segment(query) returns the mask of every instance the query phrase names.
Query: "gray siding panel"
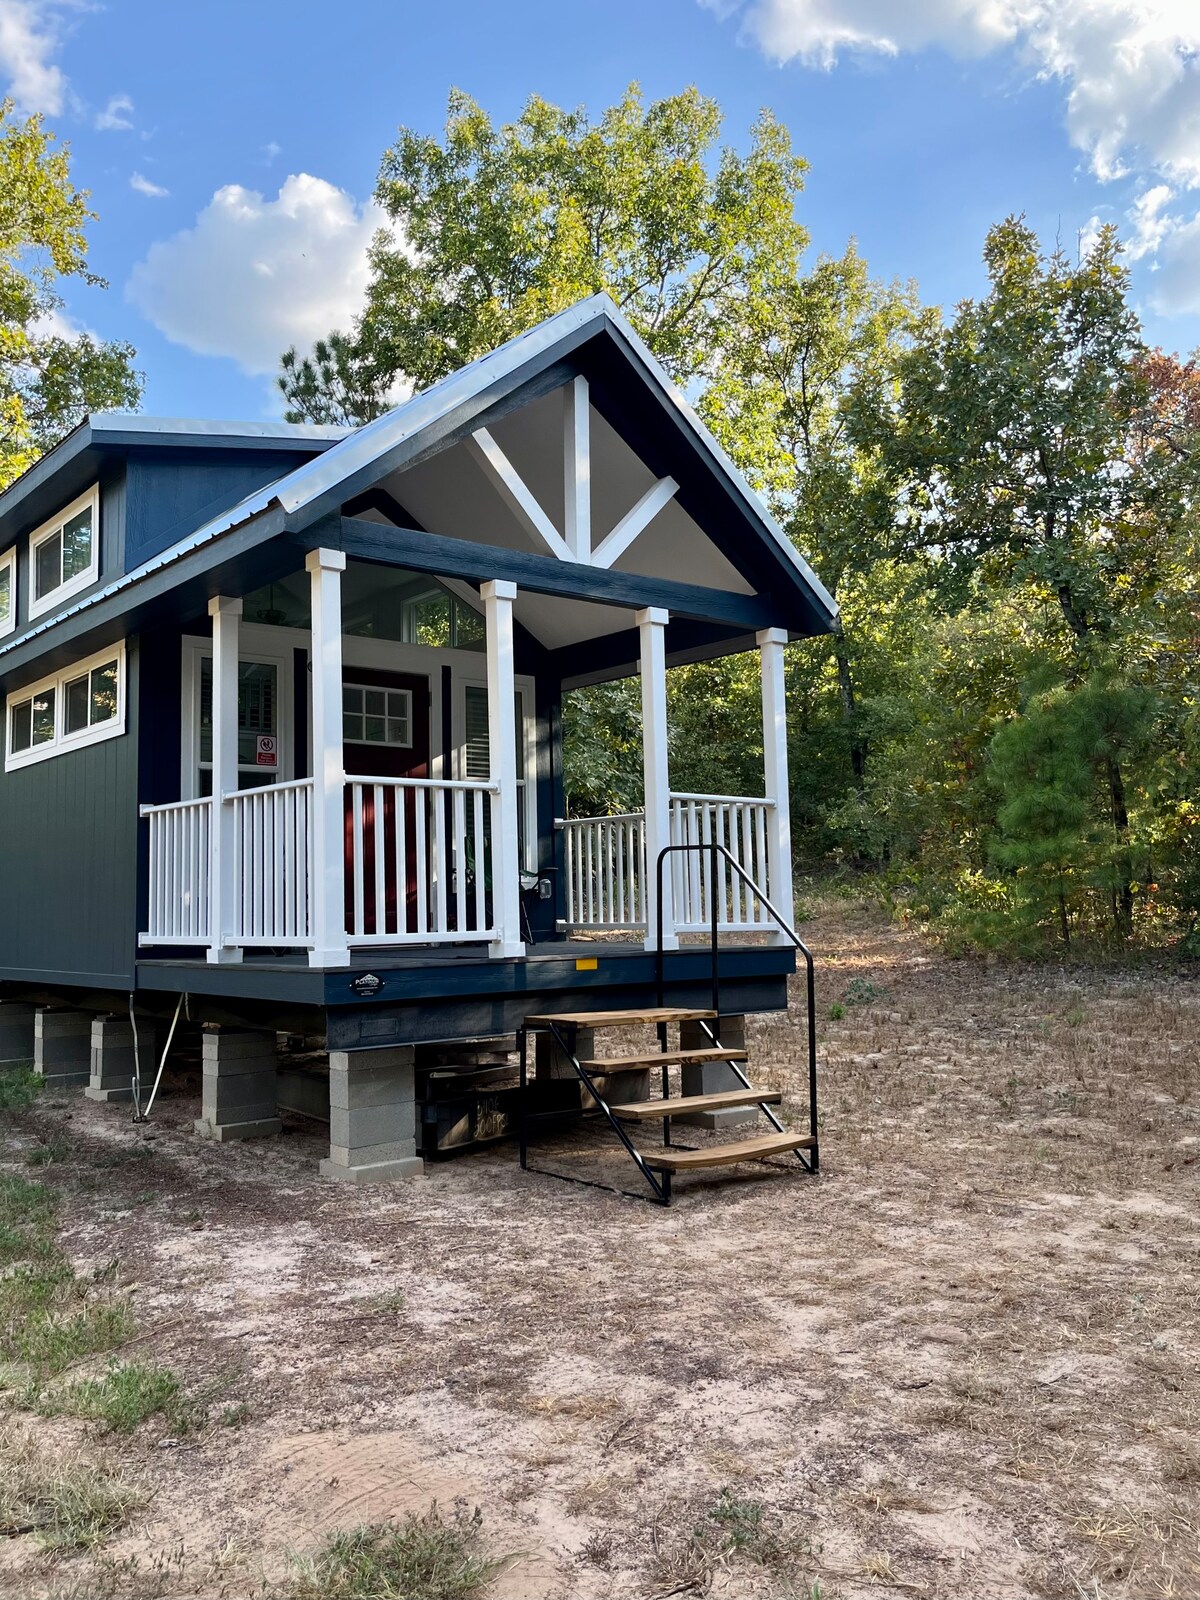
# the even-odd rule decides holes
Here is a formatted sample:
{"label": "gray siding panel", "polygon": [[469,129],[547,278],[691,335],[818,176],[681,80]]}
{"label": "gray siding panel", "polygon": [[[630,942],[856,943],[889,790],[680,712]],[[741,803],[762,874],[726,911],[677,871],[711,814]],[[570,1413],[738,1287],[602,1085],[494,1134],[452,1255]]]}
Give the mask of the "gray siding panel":
{"label": "gray siding panel", "polygon": [[132,986],[136,955],[138,802],[138,655],[135,639],[128,641],[127,729],[125,735],[12,772],[0,772],[0,978]]}

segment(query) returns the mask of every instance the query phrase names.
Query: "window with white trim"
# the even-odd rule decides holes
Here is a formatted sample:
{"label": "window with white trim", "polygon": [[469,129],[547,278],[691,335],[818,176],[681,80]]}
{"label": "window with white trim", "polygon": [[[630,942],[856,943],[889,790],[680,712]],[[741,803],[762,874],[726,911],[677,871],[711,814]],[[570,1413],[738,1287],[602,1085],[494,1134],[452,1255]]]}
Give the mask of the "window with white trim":
{"label": "window with white trim", "polygon": [[411,691],[348,683],[343,687],[343,737],[345,742],[408,748],[412,747],[412,698]]}
{"label": "window with white trim", "polygon": [[17,576],[16,561],[16,550],[15,545],[0,556],[0,637],[14,631],[16,623],[16,580]]}
{"label": "window with white trim", "polygon": [[5,770],[12,770],[125,733],[125,649],[123,643],[69,667],[56,676],[10,694],[6,702]]}
{"label": "window with white trim", "polygon": [[29,616],[35,618],[97,581],[99,569],[99,489],[94,486],[31,534],[29,542],[30,561]]}

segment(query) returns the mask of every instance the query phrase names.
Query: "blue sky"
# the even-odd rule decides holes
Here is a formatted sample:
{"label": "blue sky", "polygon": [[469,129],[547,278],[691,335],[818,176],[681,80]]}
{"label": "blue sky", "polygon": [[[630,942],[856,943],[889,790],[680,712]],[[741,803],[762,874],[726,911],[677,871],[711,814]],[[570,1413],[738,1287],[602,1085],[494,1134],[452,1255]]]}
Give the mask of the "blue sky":
{"label": "blue sky", "polygon": [[368,206],[380,154],[400,124],[438,131],[452,84],[474,95],[497,120],[514,116],[529,93],[599,112],[635,77],[652,97],[694,83],[723,105],[728,141],[739,144],[761,105],[783,117],[812,168],[799,211],[817,250],[840,251],[852,233],[878,276],[916,278],[925,299],[947,304],[981,289],[980,245],[989,223],[1023,210],[1047,240],[1058,234],[1069,247],[1099,219],[1118,221],[1132,245],[1136,297],[1152,340],[1185,352],[1200,344],[1200,4],[1193,0],[706,0],[535,0],[316,4],[306,0],[164,5],[161,0],[0,0],[0,71],[22,109],[39,110],[72,147],[76,180],[94,195],[93,264],[111,288],[71,292],[67,311],[76,324],[135,343],[147,381],[145,409],[163,415],[262,417],[279,413],[270,385],[277,351],[350,319],[366,282],[361,254],[375,221]]}

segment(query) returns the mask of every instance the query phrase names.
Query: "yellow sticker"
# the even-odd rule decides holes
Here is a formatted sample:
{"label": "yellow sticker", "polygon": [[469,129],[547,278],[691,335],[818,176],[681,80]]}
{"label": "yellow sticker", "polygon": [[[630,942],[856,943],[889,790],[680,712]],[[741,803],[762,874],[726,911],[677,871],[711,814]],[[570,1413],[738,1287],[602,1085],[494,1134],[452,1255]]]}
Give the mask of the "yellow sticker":
{"label": "yellow sticker", "polygon": [[598,962],[597,958],[582,958],[576,960],[575,965],[577,971],[593,971],[598,969]]}

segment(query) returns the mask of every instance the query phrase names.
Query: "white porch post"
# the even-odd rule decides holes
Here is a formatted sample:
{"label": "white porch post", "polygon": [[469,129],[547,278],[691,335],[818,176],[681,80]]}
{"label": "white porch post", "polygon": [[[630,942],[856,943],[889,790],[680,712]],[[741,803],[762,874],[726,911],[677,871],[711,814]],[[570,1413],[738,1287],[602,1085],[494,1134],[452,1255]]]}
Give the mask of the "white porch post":
{"label": "white porch post", "polygon": [[213,642],[212,671],[212,811],[211,825],[210,944],[207,953],[209,963],[239,962],[243,956],[240,948],[226,948],[225,934],[234,930],[236,898],[241,889],[235,878],[235,809],[224,802],[224,795],[238,790],[238,692],[239,628],[242,609],[242,599],[219,596],[209,600]]}
{"label": "white porch post", "polygon": [[[636,618],[640,636],[640,667],[642,700],[646,874],[645,904],[647,915],[645,949],[657,949],[658,901],[658,853],[670,843],[670,809],[665,650],[665,629],[670,616],[667,610],[655,607],[637,611]],[[663,905],[662,910],[663,948],[678,949],[673,912],[673,874],[670,859],[663,871]]]}
{"label": "white porch post", "polygon": [[305,561],[311,584],[312,636],[312,708],[313,754],[311,911],[313,946],[310,952],[310,965],[321,967],[350,965],[345,922],[344,791],[341,573],[346,569],[346,557],[342,552],[323,548],[310,551]]}
{"label": "white porch post", "polygon": [[480,586],[485,614],[490,766],[490,779],[500,790],[491,797],[493,920],[496,936],[490,948],[493,957],[518,957],[524,954],[520,920],[520,865],[518,851],[518,808],[513,637],[513,605],[517,585],[507,580],[490,580]]}
{"label": "white porch post", "polygon": [[[791,846],[784,648],[788,635],[783,629],[766,629],[756,635],[760,651],[762,697],[765,795],[775,803],[768,815],[768,892],[777,909],[789,924],[794,923],[793,884]],[[784,936],[777,931],[778,940],[785,943]]]}

